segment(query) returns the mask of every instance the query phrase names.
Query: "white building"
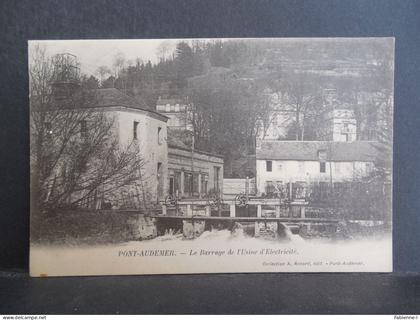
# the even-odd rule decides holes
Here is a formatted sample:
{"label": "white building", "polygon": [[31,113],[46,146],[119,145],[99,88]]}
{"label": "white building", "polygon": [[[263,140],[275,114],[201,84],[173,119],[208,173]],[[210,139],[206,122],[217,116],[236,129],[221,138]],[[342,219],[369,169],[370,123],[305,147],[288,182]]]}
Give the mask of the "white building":
{"label": "white building", "polygon": [[[167,117],[154,111],[148,109],[135,99],[114,88],[92,90],[88,94],[88,104],[79,107],[82,112],[84,108],[89,108],[93,115],[103,114],[111,121],[110,136],[116,139],[118,146],[122,151],[128,148],[139,153],[143,163],[140,172],[136,172],[139,178],[127,185],[120,186],[111,192],[103,192],[102,187],[98,186],[94,197],[88,197],[78,206],[98,209],[105,208],[143,208],[147,206],[154,205],[168,193],[168,149],[166,140],[167,134]],[[80,137],[72,137],[76,139],[88,137],[95,128],[95,124],[91,123],[89,119],[79,121],[79,127]],[[67,200],[70,204],[73,198],[86,190],[82,190],[69,195]],[[58,170],[62,170],[68,160],[64,156],[61,165],[57,165]],[[63,94],[57,102],[58,106],[68,98]],[[71,105],[70,107],[77,110],[78,105]],[[46,125],[53,126],[52,122]],[[94,163],[88,165],[95,167]],[[53,130],[60,130],[59,127]]]}
{"label": "white building", "polygon": [[[114,117],[114,129],[121,146],[128,145],[133,142],[135,146],[139,148],[144,161],[144,166],[142,170],[142,181],[133,186],[126,191],[126,195],[131,201],[135,201],[137,193],[142,192],[139,188],[143,188],[147,197],[150,202],[155,203],[167,194],[168,186],[168,149],[166,141],[167,137],[167,117],[157,112],[148,109],[133,98],[114,88],[109,88],[105,89],[98,89],[95,94],[96,106],[101,112],[106,112],[110,117]],[[134,205],[139,208],[139,203]],[[120,204],[112,204],[118,207]]]}
{"label": "white building", "polygon": [[350,142],[357,140],[357,123],[354,115],[354,111],[350,109],[334,109],[324,112],[320,117],[319,126],[316,133],[318,140],[337,141]]}
{"label": "white building", "polygon": [[377,150],[374,146],[374,142],[366,141],[343,142],[335,141],[277,141],[261,140],[257,142],[256,157],[256,186],[258,195],[272,193],[275,186],[286,184],[290,182],[304,184],[317,183],[322,182],[329,183],[351,181],[361,178],[369,174],[373,168],[373,163],[377,154]]}
{"label": "white building", "polygon": [[192,128],[189,124],[188,117],[188,113],[187,106],[183,100],[179,99],[163,99],[159,97],[159,98],[156,104],[156,111],[164,115],[169,118],[167,124],[169,128],[177,130],[189,130]]}
{"label": "white building", "polygon": [[168,192],[172,195],[176,195],[180,198],[204,198],[207,194],[212,193],[223,194],[223,167],[224,161],[222,156],[198,150],[191,151],[191,148],[175,143],[169,139],[168,148],[169,186]]}

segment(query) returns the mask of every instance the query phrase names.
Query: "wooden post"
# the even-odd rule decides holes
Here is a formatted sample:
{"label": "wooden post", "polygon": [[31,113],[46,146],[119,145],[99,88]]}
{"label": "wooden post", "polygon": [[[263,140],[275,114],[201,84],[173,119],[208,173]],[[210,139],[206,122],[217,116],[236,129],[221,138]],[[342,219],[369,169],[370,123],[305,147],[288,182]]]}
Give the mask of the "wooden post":
{"label": "wooden post", "polygon": [[[259,237],[260,234],[259,221],[255,221],[254,234],[255,237]],[[257,217],[262,217],[262,206],[263,205],[259,204],[257,206]]]}
{"label": "wooden post", "polygon": [[206,205],[205,209],[206,215],[207,216],[211,216],[211,206],[210,205]]}
{"label": "wooden post", "polygon": [[175,207],[176,211],[176,215],[180,214],[179,213],[179,206],[178,202],[179,198],[179,190],[176,190],[176,198],[177,202]]}
{"label": "wooden post", "polygon": [[222,207],[221,200],[220,196],[221,197],[220,193],[219,192],[218,205],[218,216],[221,217],[222,215]]}
{"label": "wooden post", "polygon": [[192,216],[193,214],[191,204],[187,204],[186,207],[187,216]]}
{"label": "wooden post", "polygon": [[306,217],[305,214],[305,206],[303,206],[305,205],[301,206],[301,218],[305,218]]}
{"label": "wooden post", "polygon": [[230,205],[230,217],[236,217],[236,207],[235,203],[231,204]]}
{"label": "wooden post", "polygon": [[246,180],[245,190],[246,198],[247,203],[249,200],[249,178],[247,175]]}
{"label": "wooden post", "polygon": [[259,222],[257,221],[255,221],[254,234],[255,237],[259,237],[260,232],[259,231]]}
{"label": "wooden post", "polygon": [[289,201],[292,202],[293,200],[293,184],[290,179],[289,184]]}
{"label": "wooden post", "polygon": [[275,208],[276,218],[280,218],[280,205],[276,205]]}
{"label": "wooden post", "polygon": [[162,205],[162,215],[167,215],[167,206],[166,205]]}
{"label": "wooden post", "polygon": [[183,169],[181,172],[180,181],[181,179],[180,184],[181,184],[180,187],[181,191],[180,189],[181,197],[185,196],[184,195],[184,186],[185,174]]}
{"label": "wooden post", "polygon": [[[291,204],[293,201],[293,184],[290,179],[289,182],[289,203]],[[291,206],[290,204],[289,209],[288,217],[291,217],[292,215],[292,204]]]}
{"label": "wooden post", "polygon": [[202,196],[201,194],[202,190],[201,189],[201,172],[199,172],[198,175],[198,192],[200,200]]}

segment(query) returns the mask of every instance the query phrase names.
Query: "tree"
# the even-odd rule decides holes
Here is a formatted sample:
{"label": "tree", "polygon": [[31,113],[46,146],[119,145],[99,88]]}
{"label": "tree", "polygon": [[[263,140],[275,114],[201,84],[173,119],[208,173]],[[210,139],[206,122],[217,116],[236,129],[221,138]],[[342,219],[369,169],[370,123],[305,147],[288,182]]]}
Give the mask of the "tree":
{"label": "tree", "polygon": [[97,208],[127,187],[138,181],[144,162],[137,147],[133,145],[121,146],[114,131],[114,118],[105,112],[95,110],[96,102],[96,92],[81,85],[80,79],[74,79],[73,90],[67,92],[66,96],[57,96],[54,85],[54,71],[55,67],[42,48],[38,46],[30,51],[30,120],[31,148],[30,152],[31,168],[31,208],[34,213],[54,212],[58,209],[67,206],[88,206]]}
{"label": "tree", "polygon": [[172,45],[170,41],[162,41],[159,45],[156,50],[156,55],[159,57],[160,61],[163,61],[170,57],[170,54],[173,49]]}
{"label": "tree", "polygon": [[193,76],[193,52],[191,48],[187,42],[181,42],[177,44],[175,53],[176,73],[177,71],[176,80],[179,88],[183,89],[186,85],[187,78]]}
{"label": "tree", "polygon": [[111,74],[111,70],[106,66],[101,66],[97,68],[96,74],[99,75],[99,79],[101,84],[102,84],[104,80],[106,75],[110,75]]}
{"label": "tree", "polygon": [[295,140],[305,140],[305,132],[307,125],[314,121],[317,121],[319,113],[322,112],[319,96],[320,96],[317,78],[316,79],[308,74],[298,73],[290,73],[285,78],[281,85],[281,90],[283,90],[285,99],[281,105],[282,111],[292,112],[294,113],[293,124],[292,128],[294,133]]}
{"label": "tree", "polygon": [[196,148],[223,155],[225,162],[225,174],[229,176],[233,174],[235,160],[255,152],[255,139],[257,132],[258,122],[263,118],[268,110],[267,96],[263,93],[259,84],[252,81],[244,81],[238,78],[227,68],[224,72],[210,73],[199,78],[195,78],[191,81],[188,89],[189,103],[188,113],[193,130]]}
{"label": "tree", "polygon": [[115,86],[116,78],[113,76],[111,76],[106,79],[107,80],[101,81],[101,87],[104,88],[115,88]]}
{"label": "tree", "polygon": [[86,77],[82,77],[81,82],[82,82],[82,86],[87,89],[98,89],[100,84],[98,79],[92,75],[88,78]]}

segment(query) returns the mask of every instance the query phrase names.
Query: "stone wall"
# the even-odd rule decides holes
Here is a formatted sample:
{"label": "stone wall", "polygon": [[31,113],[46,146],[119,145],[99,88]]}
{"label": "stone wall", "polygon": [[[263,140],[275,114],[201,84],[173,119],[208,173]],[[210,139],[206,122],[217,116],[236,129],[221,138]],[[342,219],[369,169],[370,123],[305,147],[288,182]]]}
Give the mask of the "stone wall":
{"label": "stone wall", "polygon": [[67,211],[61,211],[54,215],[43,215],[39,216],[35,215],[31,215],[31,240],[35,243],[44,243],[70,245],[90,244],[88,245],[99,244],[116,243],[153,238],[157,236],[156,228],[153,220],[137,212],[129,211],[124,211],[104,210],[100,211],[82,210],[69,210]]}

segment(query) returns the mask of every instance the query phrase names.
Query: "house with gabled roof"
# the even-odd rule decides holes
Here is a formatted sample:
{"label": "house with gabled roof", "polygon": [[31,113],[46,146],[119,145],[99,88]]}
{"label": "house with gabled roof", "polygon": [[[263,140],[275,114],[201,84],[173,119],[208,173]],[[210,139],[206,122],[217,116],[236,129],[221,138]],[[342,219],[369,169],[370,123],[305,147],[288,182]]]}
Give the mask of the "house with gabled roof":
{"label": "house with gabled roof", "polygon": [[[167,125],[168,117],[148,108],[145,104],[125,94],[121,91],[115,88],[95,89],[95,105],[110,115],[115,117],[115,129],[121,145],[126,145],[134,142],[139,149],[144,161],[141,185],[132,188],[125,197],[131,199],[127,202],[135,202],[139,188],[144,190],[151,202],[156,202],[167,193],[168,183],[168,152],[166,140],[167,134]],[[139,207],[139,204],[130,204],[135,207]]]}
{"label": "house with gabled roof", "polygon": [[[146,203],[155,204],[167,194],[168,182],[168,150],[166,141],[167,133],[167,117],[153,110],[148,109],[146,105],[115,88],[104,88],[72,93],[78,95],[83,95],[85,103],[78,104],[66,103],[69,99],[65,92],[61,95],[54,92],[55,102],[55,110],[64,110],[68,109],[77,110],[88,110],[94,114],[103,114],[113,122],[109,132],[115,137],[120,148],[135,148],[141,156],[143,165],[140,172],[136,173],[139,177],[138,181],[120,187],[105,196],[104,191],[93,199],[89,198],[79,206],[99,209],[104,208],[104,204],[108,208],[144,208]],[[87,118],[79,121],[79,139],[85,139],[96,126]],[[54,126],[52,122],[45,125]]]}
{"label": "house with gabled roof", "polygon": [[331,141],[291,141],[269,140],[260,140],[257,142],[256,155],[256,184],[258,194],[270,194],[277,185],[283,185],[291,182],[300,184],[321,183],[331,183],[353,181],[367,176],[373,170],[378,151],[373,141],[355,141],[351,142]]}

